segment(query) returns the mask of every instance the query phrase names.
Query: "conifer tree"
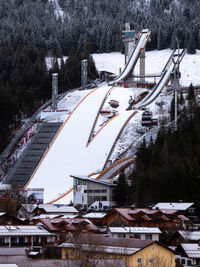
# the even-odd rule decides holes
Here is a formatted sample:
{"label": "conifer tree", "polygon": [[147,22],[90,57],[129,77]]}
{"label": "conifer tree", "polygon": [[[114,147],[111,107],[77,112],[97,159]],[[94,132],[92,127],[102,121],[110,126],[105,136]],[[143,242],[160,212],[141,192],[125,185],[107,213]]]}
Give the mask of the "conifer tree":
{"label": "conifer tree", "polygon": [[118,206],[122,206],[126,204],[128,204],[129,190],[129,186],[128,186],[124,172],[125,171],[121,171],[118,179],[116,189],[114,191],[114,199],[117,203]]}
{"label": "conifer tree", "polygon": [[195,54],[196,52],[196,46],[195,41],[192,33],[190,36],[190,37],[187,48],[187,53],[190,54]]}

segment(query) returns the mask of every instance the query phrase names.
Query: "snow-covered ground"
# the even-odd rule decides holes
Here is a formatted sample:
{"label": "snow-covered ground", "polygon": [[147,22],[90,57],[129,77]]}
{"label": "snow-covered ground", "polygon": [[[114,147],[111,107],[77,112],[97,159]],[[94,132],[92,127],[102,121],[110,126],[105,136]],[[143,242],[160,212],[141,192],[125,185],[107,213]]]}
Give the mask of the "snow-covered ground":
{"label": "snow-covered ground", "polygon": [[[191,82],[195,85],[200,83],[200,77],[199,73],[200,67],[200,50],[197,50],[195,55],[186,54],[182,61],[180,66],[181,76],[181,84],[184,86],[188,86]],[[119,69],[124,68],[125,60],[123,54],[116,52],[112,52],[114,53],[93,54],[93,56],[96,66],[99,71],[107,71],[112,72],[119,75]],[[172,52],[172,49],[166,49],[164,50],[155,50],[146,52],[146,73],[149,74],[161,73],[166,63]],[[139,64],[138,62],[135,69],[135,73],[138,74],[139,72]]]}

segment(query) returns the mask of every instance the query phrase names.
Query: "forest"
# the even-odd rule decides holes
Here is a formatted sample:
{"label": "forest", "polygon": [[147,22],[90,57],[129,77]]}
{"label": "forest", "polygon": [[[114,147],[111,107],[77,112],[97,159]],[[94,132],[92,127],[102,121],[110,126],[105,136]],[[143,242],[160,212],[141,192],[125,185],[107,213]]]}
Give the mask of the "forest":
{"label": "forest", "polygon": [[132,189],[128,191],[130,196],[130,199],[140,206],[148,207],[148,206],[158,202],[176,202],[180,200],[187,202],[193,202],[200,203],[200,197],[199,193],[200,183],[200,110],[199,103],[197,104],[191,87],[187,97],[188,106],[181,110],[179,114],[178,126],[177,130],[174,130],[174,123],[169,127],[161,127],[155,142],[152,141],[148,144],[144,139],[137,152],[136,167],[130,176],[132,183]]}
{"label": "forest", "polygon": [[[124,23],[129,22],[132,29],[138,31],[144,28],[151,29],[151,40],[148,44],[147,50],[177,47],[177,39],[181,47],[189,47],[189,52],[195,53],[195,48],[200,49],[200,6],[197,0],[143,0],[139,1],[133,0],[95,0],[58,0],[63,16],[59,15],[55,2],[51,0],[1,0],[0,5],[0,89],[0,150],[2,151],[20,124],[22,119],[26,119],[45,101],[51,96],[51,73],[58,70],[60,81],[59,86],[60,92],[80,85],[80,60],[84,58],[90,59],[90,79],[94,79],[97,75],[94,64],[90,54],[96,52],[123,51],[123,45],[121,41],[121,33],[124,28]],[[53,70],[47,71],[45,61],[46,56],[56,57]],[[62,61],[60,70],[56,58],[69,55],[67,62]]]}

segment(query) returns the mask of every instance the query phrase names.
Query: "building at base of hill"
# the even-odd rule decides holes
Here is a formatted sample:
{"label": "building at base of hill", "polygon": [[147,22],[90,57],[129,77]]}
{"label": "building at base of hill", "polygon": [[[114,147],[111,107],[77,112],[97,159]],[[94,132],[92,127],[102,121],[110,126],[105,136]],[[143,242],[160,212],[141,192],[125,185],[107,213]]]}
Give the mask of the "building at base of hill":
{"label": "building at base of hill", "polygon": [[175,267],[175,257],[174,253],[171,249],[157,241],[149,240],[145,240],[113,238],[107,236],[101,235],[81,235],[73,237],[65,242],[58,246],[62,249],[61,250],[62,259],[72,259],[77,260],[92,259],[119,259],[124,261],[128,267],[135,266],[158,266]]}

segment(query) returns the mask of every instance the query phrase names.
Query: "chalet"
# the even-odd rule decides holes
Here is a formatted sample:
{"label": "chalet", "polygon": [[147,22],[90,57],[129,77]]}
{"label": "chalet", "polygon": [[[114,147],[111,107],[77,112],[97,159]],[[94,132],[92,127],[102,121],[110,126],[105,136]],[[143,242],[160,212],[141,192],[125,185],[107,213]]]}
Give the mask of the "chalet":
{"label": "chalet", "polygon": [[32,219],[43,218],[52,218],[66,216],[68,215],[69,217],[78,215],[78,211],[73,206],[53,204],[38,204],[40,205],[34,204],[21,204],[21,207],[18,212],[18,217],[20,218],[27,219],[30,221],[34,220]]}
{"label": "chalet", "polygon": [[156,227],[108,227],[108,229],[107,234],[112,237],[117,238],[133,238],[145,240],[154,240],[159,241],[159,236],[161,233],[160,229]]}
{"label": "chalet", "polygon": [[183,230],[179,230],[175,232],[170,239],[168,244],[173,245],[171,246],[176,246],[180,244],[181,243],[198,243],[200,240],[200,231],[195,231]]}
{"label": "chalet", "polygon": [[45,219],[40,219],[38,220],[36,225],[38,226],[42,226],[50,232],[56,234],[57,238],[57,241],[68,236],[69,234],[74,233],[80,233],[80,232],[89,234],[93,233],[97,233],[100,231],[99,228],[90,221],[88,219],[80,218],[57,218],[51,219],[47,218]]}
{"label": "chalet", "polygon": [[174,253],[171,249],[157,241],[149,240],[145,240],[117,238],[112,238],[107,236],[101,235],[81,235],[77,238],[71,237],[68,241],[58,246],[61,249],[62,259],[80,259],[85,258],[92,259],[90,258],[99,259],[97,258],[106,259],[122,259],[128,267],[141,265],[145,264],[145,266],[153,266],[154,264],[157,266],[164,266],[175,267],[175,257]]}
{"label": "chalet", "polygon": [[0,212],[0,225],[27,225],[27,222],[25,222],[20,219],[13,216],[12,216],[6,212]]}
{"label": "chalet", "polygon": [[30,225],[24,226],[25,225],[17,226],[11,226],[8,225],[4,226],[0,226],[0,246],[6,246],[10,247],[15,246],[15,247],[22,246],[37,247],[41,248],[43,246],[47,245],[51,245],[53,244],[55,239],[55,235],[51,233],[50,233],[42,227]]}
{"label": "chalet", "polygon": [[200,207],[196,203],[190,202],[183,202],[179,201],[181,202],[160,202],[153,206],[152,209],[158,209],[163,210],[163,211],[168,209],[180,211],[182,212],[182,214],[189,218],[193,223],[199,225],[200,223]]}
{"label": "chalet", "polygon": [[181,266],[199,266],[200,264],[200,246],[197,242],[196,244],[192,243],[181,243],[177,248],[175,251],[175,253],[179,255],[179,257],[176,257],[180,259]]}
{"label": "chalet", "polygon": [[103,226],[102,224],[102,220],[106,215],[106,213],[102,212],[92,212],[88,213],[84,215],[82,215],[82,218],[88,219],[93,223],[98,226]]}
{"label": "chalet", "polygon": [[114,208],[114,209],[107,213],[107,214],[102,220],[102,224],[108,226],[124,226],[131,227],[129,226],[136,227],[158,227],[162,230],[169,230],[174,231],[178,229],[184,229],[185,225],[184,222],[191,222],[188,218],[184,216],[184,221],[183,219],[183,215],[182,215],[177,211],[165,210],[165,212],[161,212],[163,211],[157,209],[153,210],[154,209],[140,208]]}

